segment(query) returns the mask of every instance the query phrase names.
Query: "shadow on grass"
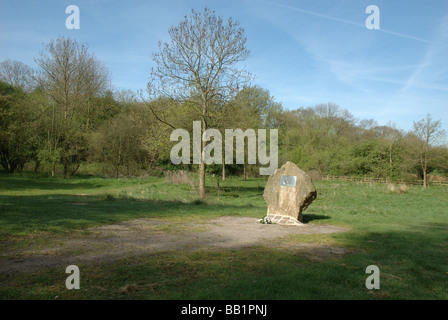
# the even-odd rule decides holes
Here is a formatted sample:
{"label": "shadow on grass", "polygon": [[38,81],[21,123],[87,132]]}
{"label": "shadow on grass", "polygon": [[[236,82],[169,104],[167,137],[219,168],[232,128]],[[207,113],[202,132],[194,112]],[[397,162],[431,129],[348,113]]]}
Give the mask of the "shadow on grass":
{"label": "shadow on grass", "polygon": [[446,288],[448,281],[448,262],[445,255],[448,250],[448,230],[445,223],[423,223],[419,225],[403,225],[400,231],[393,230],[356,233],[349,233],[345,235],[348,243],[363,252],[348,258],[349,263],[361,265],[364,271],[368,265],[377,265],[380,271],[381,290],[374,290],[369,293],[374,298],[409,299],[448,299]]}
{"label": "shadow on grass", "polygon": [[122,221],[139,218],[187,217],[196,216],[244,215],[257,217],[262,215],[260,208],[251,204],[234,205],[215,203],[209,204],[203,201],[182,202],[178,201],[145,200],[115,197],[111,199],[106,195],[78,195],[52,194],[50,195],[22,196],[0,196],[0,223],[2,227],[0,231],[0,236],[22,236],[31,232],[42,231],[68,231],[103,224],[117,223]]}
{"label": "shadow on grass", "polygon": [[[68,180],[61,181],[58,179],[55,180],[47,178],[42,178],[12,177],[8,177],[4,175],[0,175],[0,190],[6,190],[15,191],[29,189],[52,190],[56,190],[60,189],[64,190],[85,189],[91,189],[103,187],[101,185],[93,183],[83,182],[78,182],[74,180]],[[89,179],[82,179],[87,181]]]}
{"label": "shadow on grass", "polygon": [[[250,195],[251,196],[258,196],[258,195],[262,196],[264,191],[264,187],[258,186],[220,186],[219,188],[220,194],[224,196],[232,197],[248,196],[249,193]],[[207,191],[205,192],[212,194],[216,194],[217,190],[217,186],[206,186],[205,190]]]}
{"label": "shadow on grass", "polygon": [[[447,280],[446,243],[439,242],[447,236],[447,230],[429,234],[407,230],[397,231],[390,230],[381,232],[367,232],[343,234],[345,240],[355,251],[350,254],[339,254],[324,245],[320,250],[299,251],[294,253],[263,246],[208,251],[176,252],[157,255],[143,255],[133,258],[133,264],[128,260],[83,265],[84,274],[82,296],[76,296],[80,291],[67,291],[64,286],[54,288],[55,278],[63,283],[63,274],[51,274],[49,270],[43,270],[36,278],[36,273],[5,278],[13,287],[3,286],[0,290],[0,294],[16,299],[45,299],[49,296],[61,295],[66,299],[112,299],[123,298],[119,289],[125,284],[135,284],[137,290],[126,294],[125,299],[184,299],[193,300],[214,299],[233,300],[231,299],[280,300],[328,299],[337,300],[364,299],[416,299],[420,300],[435,299],[446,300],[448,296],[446,289]],[[368,265],[377,265],[380,270],[380,290],[368,290],[365,285],[368,275],[365,271]]]}
{"label": "shadow on grass", "polygon": [[[432,233],[418,232],[406,228],[400,231],[366,232],[342,233],[338,235],[354,250],[349,254],[340,254],[331,247],[324,247],[293,254],[272,248],[247,249],[233,252],[230,260],[227,255],[229,251],[217,252],[213,255],[203,253],[201,258],[208,263],[199,264],[192,262],[197,260],[188,259],[176,265],[176,270],[169,270],[178,274],[182,274],[199,266],[207,269],[204,277],[198,276],[185,287],[181,294],[173,293],[177,299],[233,299],[235,294],[244,299],[339,299],[447,299],[448,263],[446,259],[448,230],[434,228]],[[380,270],[380,290],[368,290],[364,284],[368,276],[365,271],[368,265],[377,265]],[[210,274],[220,275],[211,280],[208,276]],[[179,282],[189,280],[183,277]],[[199,274],[204,270],[197,269]],[[164,261],[171,266],[170,261]]]}
{"label": "shadow on grass", "polygon": [[321,220],[330,219],[330,217],[329,216],[313,214],[308,214],[304,213],[303,216],[303,222],[306,223],[316,220]]}

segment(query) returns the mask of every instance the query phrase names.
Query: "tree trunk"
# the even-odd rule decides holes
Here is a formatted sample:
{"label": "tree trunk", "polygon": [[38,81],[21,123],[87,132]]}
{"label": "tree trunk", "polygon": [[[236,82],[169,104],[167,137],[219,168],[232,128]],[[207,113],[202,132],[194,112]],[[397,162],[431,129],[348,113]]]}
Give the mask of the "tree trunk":
{"label": "tree trunk", "polygon": [[244,160],[243,167],[243,179],[246,180],[247,180],[247,174],[246,163]]}
{"label": "tree trunk", "polygon": [[205,167],[204,156],[205,142],[202,138],[204,133],[207,128],[206,127],[205,119],[206,105],[204,101],[203,110],[202,120],[201,139],[201,159],[199,169],[198,193],[198,196],[201,200],[205,198]]}
{"label": "tree trunk", "polygon": [[80,164],[78,164],[73,168],[69,165],[71,164],[67,164],[67,169],[65,169],[63,170],[67,172],[64,174],[65,178],[70,179],[73,177],[79,168],[80,166]]}
{"label": "tree trunk", "polygon": [[220,190],[219,183],[219,179],[220,178],[216,177],[217,187],[217,199],[220,200]]}
{"label": "tree trunk", "polygon": [[420,159],[423,176],[423,188],[426,189],[427,185],[427,160],[426,155],[420,154]]}
{"label": "tree trunk", "polygon": [[54,178],[55,178],[55,161],[52,161],[51,173],[51,177]]}
{"label": "tree trunk", "polygon": [[226,181],[225,163],[225,158],[224,153],[223,151],[222,162],[222,181]]}
{"label": "tree trunk", "polygon": [[426,189],[427,187],[427,160],[428,162],[427,157],[427,153],[425,153],[424,165],[423,172],[424,177],[423,182],[423,188]]}
{"label": "tree trunk", "polygon": [[423,188],[426,189],[427,187],[427,177],[426,168],[423,173]]}
{"label": "tree trunk", "polygon": [[199,177],[198,194],[200,200],[201,198],[201,200],[205,198],[205,164],[202,158],[201,157],[201,161],[199,169]]}

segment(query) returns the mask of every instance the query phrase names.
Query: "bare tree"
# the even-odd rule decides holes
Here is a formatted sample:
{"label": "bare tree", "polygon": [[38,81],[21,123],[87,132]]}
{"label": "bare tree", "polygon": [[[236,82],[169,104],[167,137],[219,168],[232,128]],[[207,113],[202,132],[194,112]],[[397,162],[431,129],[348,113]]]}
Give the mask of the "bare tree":
{"label": "bare tree", "polygon": [[[105,90],[109,84],[109,75],[104,65],[92,55],[88,51],[86,46],[80,45],[74,39],[61,37],[49,43],[36,61],[41,70],[39,78],[39,85],[50,99],[50,110],[47,139],[48,157],[52,165],[51,174],[54,178],[56,159],[60,157],[63,161],[64,167],[64,174],[69,177],[76,172],[81,160],[80,153],[84,149],[83,132],[79,132],[81,127],[89,130],[90,114],[90,98]],[[81,126],[80,121],[84,122]]]}
{"label": "bare tree", "polygon": [[114,99],[120,103],[125,104],[132,104],[137,102],[138,101],[138,97],[136,93],[131,90],[121,89],[123,90],[120,90],[113,92],[113,95]]}
{"label": "bare tree", "polygon": [[42,72],[39,78],[39,83],[46,93],[59,105],[63,107],[64,115],[64,119],[68,119],[72,117],[75,112],[75,108],[78,107],[90,97],[106,89],[109,84],[109,75],[104,65],[90,53],[85,45],[79,45],[74,39],[61,37],[56,40],[52,40],[46,47],[46,51],[40,53],[40,57],[35,60]]}
{"label": "bare tree", "polygon": [[423,187],[426,188],[428,184],[427,181],[427,177],[428,165],[430,161],[431,151],[431,147],[435,144],[439,143],[445,138],[446,132],[442,128],[442,124],[441,120],[433,120],[429,112],[425,118],[417,122],[413,122],[413,128],[412,132],[418,139],[417,148],[419,156],[420,164],[422,169],[423,175]]}
{"label": "bare tree", "polygon": [[[191,16],[186,16],[180,24],[169,29],[170,43],[159,42],[159,51],[151,56],[157,66],[152,70],[148,90],[151,97],[169,97],[178,101],[190,103],[192,110],[201,121],[202,134],[208,127],[217,101],[228,99],[234,95],[241,85],[248,83],[250,76],[246,71],[240,68],[239,63],[249,57],[249,52],[246,48],[246,39],[244,30],[239,23],[234,21],[230,18],[225,22],[222,17],[216,16],[214,12],[206,7],[202,13],[192,10]],[[199,169],[199,183],[198,190],[200,200],[205,197],[205,163],[201,156],[201,161]],[[206,142],[202,141],[202,151]]]}
{"label": "bare tree", "polygon": [[35,89],[36,85],[35,71],[31,67],[24,63],[20,61],[8,59],[0,62],[0,80],[10,84],[22,88],[25,92],[30,92]]}

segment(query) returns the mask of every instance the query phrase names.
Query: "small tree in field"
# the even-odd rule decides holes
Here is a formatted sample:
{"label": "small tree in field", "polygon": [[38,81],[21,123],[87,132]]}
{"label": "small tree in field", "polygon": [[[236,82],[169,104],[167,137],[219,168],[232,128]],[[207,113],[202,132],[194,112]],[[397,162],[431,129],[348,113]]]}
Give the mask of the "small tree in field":
{"label": "small tree in field", "polygon": [[[249,57],[249,52],[246,48],[246,39],[244,30],[239,24],[230,18],[225,22],[222,17],[216,16],[214,11],[205,8],[203,12],[197,12],[193,10],[191,16],[186,16],[180,24],[169,29],[170,43],[159,42],[159,51],[152,56],[156,66],[151,73],[151,79],[148,85],[148,91],[151,97],[167,97],[191,105],[191,110],[201,122],[202,133],[209,127],[220,101],[230,99],[241,86],[249,80],[249,73],[239,68],[239,63]],[[205,164],[202,156],[199,168],[199,198],[203,199],[205,195]],[[206,142],[202,141],[202,151]],[[158,119],[162,119],[155,114]]]}
{"label": "small tree in field", "polygon": [[412,132],[418,139],[417,146],[417,150],[421,167],[423,174],[423,187],[426,188],[428,184],[427,177],[428,165],[430,161],[431,151],[431,147],[435,144],[440,143],[444,138],[446,133],[441,127],[442,125],[441,120],[434,121],[429,113],[426,118],[419,121],[413,123],[413,128]]}

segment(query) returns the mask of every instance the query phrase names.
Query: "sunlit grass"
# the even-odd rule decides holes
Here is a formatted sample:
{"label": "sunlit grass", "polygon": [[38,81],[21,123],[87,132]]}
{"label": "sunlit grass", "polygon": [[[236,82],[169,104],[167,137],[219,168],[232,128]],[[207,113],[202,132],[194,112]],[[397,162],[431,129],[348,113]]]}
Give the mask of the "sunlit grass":
{"label": "sunlit grass", "polygon": [[[444,187],[434,187],[424,190],[418,186],[410,186],[406,193],[390,192],[386,185],[348,182],[316,181],[317,198],[304,214],[304,222],[316,224],[334,224],[350,227],[350,232],[321,235],[301,235],[289,236],[282,240],[285,246],[299,244],[328,246],[345,249],[347,253],[325,259],[312,259],[312,254],[303,250],[283,250],[262,246],[236,250],[228,250],[181,252],[126,257],[112,262],[81,265],[82,274],[81,290],[67,290],[65,286],[66,272],[57,268],[50,268],[24,274],[0,275],[0,298],[25,299],[173,299],[448,299],[448,263],[445,256],[448,251],[448,190]],[[70,180],[38,178],[30,176],[0,176],[0,248],[21,247],[40,241],[45,245],[43,235],[68,234],[74,230],[85,230],[89,227],[139,218],[158,218],[173,222],[198,222],[197,232],[201,232],[201,222],[223,215],[249,216],[261,218],[266,214],[266,206],[262,197],[266,179],[250,179],[246,182],[236,176],[220,183],[219,196],[216,181],[210,176],[207,181],[207,198],[198,202],[195,186],[167,184],[163,178],[128,179],[76,178]],[[381,289],[372,291],[365,288],[366,266],[374,264],[381,269]],[[172,225],[160,225],[158,230],[171,233],[183,232]],[[89,203],[86,205],[74,205],[69,203]]]}

